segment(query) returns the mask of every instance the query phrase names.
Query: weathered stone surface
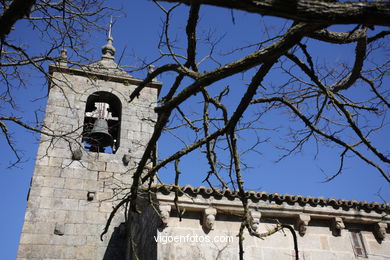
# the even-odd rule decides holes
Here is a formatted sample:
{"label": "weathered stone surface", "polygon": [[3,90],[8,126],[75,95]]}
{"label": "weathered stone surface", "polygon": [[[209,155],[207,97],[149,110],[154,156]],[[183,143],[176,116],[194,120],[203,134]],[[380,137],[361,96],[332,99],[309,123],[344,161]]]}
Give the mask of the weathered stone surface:
{"label": "weathered stone surface", "polygon": [[[354,252],[351,234],[351,230],[358,231],[362,236],[362,242],[370,259],[385,259],[390,257],[390,245],[386,240],[378,241],[375,227],[380,223],[389,223],[390,219],[374,211],[370,212],[340,209],[306,204],[306,205],[277,204],[261,201],[250,203],[250,210],[255,209],[261,211],[261,216],[257,230],[259,234],[264,234],[275,228],[278,222],[292,226],[300,219],[299,224],[305,223],[306,233],[302,236],[298,235],[298,230],[294,231],[297,235],[300,258],[309,260],[326,259],[342,260],[347,259],[357,259]],[[177,204],[181,210],[186,210],[181,220],[174,213],[170,215],[166,227],[158,231],[158,236],[178,236],[183,237],[206,236],[212,239],[222,236],[234,236],[233,243],[192,243],[157,241],[157,259],[179,259],[183,257],[182,252],[191,252],[191,256],[185,258],[199,257],[197,259],[216,259],[223,254],[223,259],[238,259],[238,240],[237,235],[241,224],[239,216],[244,213],[239,199],[224,198],[214,199],[210,196],[197,196],[198,191],[191,190],[185,195],[180,197],[176,205],[174,201],[174,191],[167,195],[167,191],[157,194],[157,200],[164,205],[170,205],[175,209]],[[284,259],[293,260],[295,255],[293,237],[289,230],[285,229],[260,239],[249,235],[248,231],[244,231],[244,259]],[[202,228],[203,211],[212,205],[217,211],[213,230]],[[335,235],[333,231],[335,216],[342,218],[344,228],[340,234]],[[302,216],[302,212],[307,216]]]}
{"label": "weathered stone surface", "polygon": [[62,188],[64,186],[65,180],[64,178],[58,177],[45,177],[44,180],[43,186],[47,187],[58,188]]}
{"label": "weathered stone surface", "polygon": [[104,162],[97,161],[89,163],[87,168],[89,169],[87,170],[98,171],[105,171],[106,169],[106,163]]}

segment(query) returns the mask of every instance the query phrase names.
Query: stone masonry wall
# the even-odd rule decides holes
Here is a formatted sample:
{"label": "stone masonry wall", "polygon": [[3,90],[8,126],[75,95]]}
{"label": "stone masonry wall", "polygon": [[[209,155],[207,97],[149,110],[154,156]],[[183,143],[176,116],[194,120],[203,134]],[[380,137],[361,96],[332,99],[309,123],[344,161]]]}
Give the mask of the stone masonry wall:
{"label": "stone masonry wall", "polygon": [[[114,192],[125,191],[115,188],[131,186],[131,173],[142,154],[144,148],[153,130],[153,120],[157,120],[153,110],[157,97],[157,88],[147,88],[143,90],[139,98],[128,104],[128,97],[137,86],[66,73],[54,72],[52,77],[56,78],[51,85],[44,122],[47,128],[54,130],[55,134],[74,131],[71,142],[61,139],[42,136],[39,147],[34,174],[31,185],[17,259],[108,259],[107,248],[110,244],[112,231],[123,223],[122,214],[118,214],[112,223],[110,231],[104,236],[104,240],[100,242],[100,236],[113,206],[118,202]],[[120,147],[115,154],[96,153],[83,151],[81,160],[72,160],[72,151],[81,148],[76,142],[81,142],[81,135],[84,118],[85,104],[88,96],[97,91],[105,91],[113,93],[121,100],[122,106],[121,138]],[[123,163],[122,158],[124,154],[131,154],[131,161],[126,167]],[[89,192],[94,193],[94,199],[90,201],[87,198]]]}
{"label": "stone masonry wall", "polygon": [[[181,259],[192,260],[208,259],[239,260],[238,239],[238,234],[240,226],[240,222],[238,218],[233,215],[223,215],[216,218],[214,230],[205,230],[202,226],[202,215],[199,213],[185,213],[181,222],[175,213],[171,214],[167,228],[158,231],[158,236],[162,236],[164,239],[158,241],[158,255],[157,259],[166,260],[177,260]],[[367,253],[368,258],[356,257],[352,247],[350,230],[354,227],[346,225],[346,229],[342,230],[340,236],[333,236],[328,223],[321,221],[312,221],[307,228],[306,234],[302,237],[297,233],[298,244],[300,253],[300,259],[307,260],[348,260],[359,259],[382,260],[390,258],[390,240],[378,241],[369,227],[358,225],[359,229],[364,228],[361,232],[365,248]],[[291,233],[287,229],[284,232],[280,231],[268,237],[261,239],[250,236],[245,231],[244,250],[245,252],[244,259],[285,260],[294,260],[294,245]],[[275,224],[266,219],[262,219],[259,229],[259,233],[266,232],[275,227]],[[207,235],[211,242],[196,242],[195,237],[204,239]],[[167,242],[167,236],[178,237],[178,242]],[[293,224],[292,220],[286,219],[281,222],[286,223]],[[232,237],[234,241],[229,241],[223,240],[228,236]],[[192,241],[187,240],[188,237],[192,238]],[[217,237],[217,241],[213,240]]]}

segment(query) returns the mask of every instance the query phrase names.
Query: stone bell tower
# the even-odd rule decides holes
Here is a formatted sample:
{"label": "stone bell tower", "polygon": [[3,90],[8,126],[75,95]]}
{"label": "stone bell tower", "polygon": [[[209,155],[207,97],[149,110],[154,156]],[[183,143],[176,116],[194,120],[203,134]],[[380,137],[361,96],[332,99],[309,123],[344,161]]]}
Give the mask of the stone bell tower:
{"label": "stone bell tower", "polygon": [[109,231],[101,242],[100,237],[112,209],[127,190],[123,188],[130,187],[132,173],[152,133],[156,116],[154,109],[161,83],[152,82],[143,90],[138,98],[129,103],[129,96],[142,80],[131,76],[114,62],[115,49],[112,44],[113,39],[109,33],[108,42],[102,49],[102,56],[100,60],[89,65],[76,68],[68,66],[66,50],[62,51],[59,62],[50,66],[49,70],[51,77],[43,131],[54,134],[50,136],[42,135],[38,150],[34,173],[28,197],[28,204],[18,252],[17,259],[121,259],[115,255],[121,250],[114,241],[120,231],[120,225],[123,221],[123,214],[119,214],[114,218]]}

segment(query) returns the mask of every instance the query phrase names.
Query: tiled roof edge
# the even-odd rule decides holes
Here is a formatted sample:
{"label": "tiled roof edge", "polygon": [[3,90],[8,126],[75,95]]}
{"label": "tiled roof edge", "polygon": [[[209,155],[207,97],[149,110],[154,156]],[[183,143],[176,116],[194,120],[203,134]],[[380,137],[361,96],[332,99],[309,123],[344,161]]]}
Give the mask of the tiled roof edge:
{"label": "tiled roof edge", "polygon": [[[246,198],[255,201],[273,201],[277,203],[281,203],[285,202],[289,204],[297,204],[302,206],[307,205],[315,206],[319,205],[324,206],[331,206],[335,208],[351,209],[351,208],[364,210],[368,212],[373,211],[380,213],[385,212],[390,214],[390,204],[386,203],[382,204],[377,202],[372,202],[331,198],[316,197],[297,195],[273,193],[251,191],[247,191],[245,194]],[[224,197],[232,199],[238,199],[239,197],[238,191],[212,189],[203,186],[195,187],[188,185],[180,187],[172,185],[157,185],[152,187],[152,191],[157,193],[157,192],[168,195],[168,194],[178,192],[179,195],[187,194],[194,196],[200,195],[202,196],[220,198]]]}

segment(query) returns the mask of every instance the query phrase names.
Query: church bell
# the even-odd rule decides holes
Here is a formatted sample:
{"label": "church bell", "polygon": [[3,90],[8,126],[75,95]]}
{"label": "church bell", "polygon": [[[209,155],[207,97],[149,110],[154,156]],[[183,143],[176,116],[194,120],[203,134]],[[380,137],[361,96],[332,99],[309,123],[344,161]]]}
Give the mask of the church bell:
{"label": "church bell", "polygon": [[108,128],[108,124],[107,120],[99,118],[95,120],[93,128],[88,136],[88,138],[87,143],[93,146],[97,147],[101,147],[112,146],[113,142],[113,138],[111,134],[109,133]]}

